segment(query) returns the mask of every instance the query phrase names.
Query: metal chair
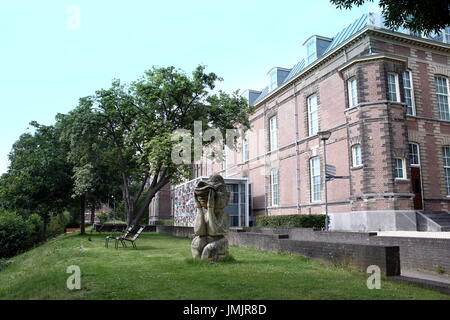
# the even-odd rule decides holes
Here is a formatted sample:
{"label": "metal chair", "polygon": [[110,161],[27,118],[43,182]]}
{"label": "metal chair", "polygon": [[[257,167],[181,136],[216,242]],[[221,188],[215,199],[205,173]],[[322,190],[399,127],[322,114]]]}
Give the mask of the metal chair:
{"label": "metal chair", "polygon": [[[125,235],[118,237],[114,238],[116,239],[115,248],[118,249],[118,245],[119,241],[120,241],[123,247],[127,247],[125,241],[127,241],[131,242],[134,249],[137,249],[135,242],[139,237],[142,232],[145,228],[145,226],[142,226],[135,232],[130,231]],[[134,227],[129,227],[132,228],[131,230],[133,230],[133,228]]]}
{"label": "metal chair", "polygon": [[117,237],[112,235],[113,234],[108,235],[105,239],[105,247],[108,248],[109,241],[112,239],[115,239],[117,241],[118,238],[127,237],[130,232],[132,231],[133,227],[132,225],[125,230],[121,236]]}

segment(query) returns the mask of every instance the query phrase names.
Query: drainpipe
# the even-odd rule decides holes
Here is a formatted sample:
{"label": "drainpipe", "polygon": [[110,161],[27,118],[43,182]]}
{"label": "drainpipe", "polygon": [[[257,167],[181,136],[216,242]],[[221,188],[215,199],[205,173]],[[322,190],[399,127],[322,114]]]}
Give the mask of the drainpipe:
{"label": "drainpipe", "polygon": [[296,173],[297,177],[296,181],[297,189],[297,213],[300,213],[300,178],[299,157],[299,147],[298,143],[299,139],[299,135],[298,114],[298,101],[297,96],[295,90],[295,82],[292,86],[295,102],[295,113],[294,117],[295,121],[295,132],[296,142],[295,140],[296,148]]}

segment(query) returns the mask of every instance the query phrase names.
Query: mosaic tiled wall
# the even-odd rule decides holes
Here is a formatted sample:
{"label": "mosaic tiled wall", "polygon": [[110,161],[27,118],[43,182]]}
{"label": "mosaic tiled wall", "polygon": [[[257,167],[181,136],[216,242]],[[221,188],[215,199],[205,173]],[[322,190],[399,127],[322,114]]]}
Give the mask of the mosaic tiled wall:
{"label": "mosaic tiled wall", "polygon": [[185,184],[177,186],[173,189],[173,208],[174,226],[180,226],[193,227],[195,216],[195,201],[193,197],[193,193],[197,183],[201,180],[197,179],[189,182]]}

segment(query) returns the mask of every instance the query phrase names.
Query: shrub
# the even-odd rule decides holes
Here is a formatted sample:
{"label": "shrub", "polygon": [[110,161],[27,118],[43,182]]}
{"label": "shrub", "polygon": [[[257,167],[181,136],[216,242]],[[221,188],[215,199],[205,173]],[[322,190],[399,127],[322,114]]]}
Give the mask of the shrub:
{"label": "shrub", "polygon": [[0,271],[4,270],[8,265],[12,263],[12,260],[4,259],[5,258],[0,258]]}
{"label": "shrub", "polygon": [[11,257],[23,251],[28,248],[32,245],[31,236],[33,231],[30,223],[21,216],[16,213],[12,212],[6,212],[2,211],[0,214],[0,258],[6,258]]}
{"label": "shrub", "polygon": [[98,214],[97,213],[97,217],[102,225],[104,223],[108,220],[108,214],[106,212],[102,212]]}
{"label": "shrub", "polygon": [[50,217],[50,220],[47,228],[46,237],[53,237],[64,233],[65,229],[68,224],[70,220],[69,213],[65,212],[66,213],[55,215]]}
{"label": "shrub", "polygon": [[325,215],[321,215],[309,214],[306,215],[302,214],[295,214],[291,215],[285,215],[263,216],[256,216],[256,226],[259,227],[282,228],[324,228],[325,224]]}
{"label": "shrub", "polygon": [[174,221],[172,220],[157,220],[156,222],[155,220],[155,225],[158,226],[172,226],[174,225]]}
{"label": "shrub", "polygon": [[43,232],[44,228],[44,224],[42,218],[37,214],[31,214],[28,218],[28,222],[30,230],[30,243],[32,244],[36,244],[44,240],[44,234]]}

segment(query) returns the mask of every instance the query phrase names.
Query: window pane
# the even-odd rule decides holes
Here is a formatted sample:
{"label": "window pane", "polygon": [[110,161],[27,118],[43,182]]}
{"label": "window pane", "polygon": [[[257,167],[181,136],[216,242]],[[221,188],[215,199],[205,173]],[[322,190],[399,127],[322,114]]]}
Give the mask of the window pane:
{"label": "window pane", "polygon": [[274,206],[279,205],[279,174],[277,169],[272,169],[271,172],[271,194],[272,206]]}
{"label": "window pane", "polygon": [[354,167],[359,166],[362,164],[361,151],[361,147],[360,145],[356,145],[352,147],[352,153],[353,165]]}
{"label": "window pane", "polygon": [[318,130],[318,114],[317,109],[318,111],[317,104],[317,97],[318,96],[314,95],[308,98],[308,105],[309,135],[311,136],[317,134]]}
{"label": "window pane", "polygon": [[445,180],[446,188],[447,195],[450,195],[450,147],[444,147],[443,150],[443,156]]}
{"label": "window pane", "polygon": [[450,147],[445,147],[443,148],[444,160],[444,166],[446,167],[450,167]]}
{"label": "window pane", "polygon": [[398,101],[397,98],[397,89],[396,76],[393,74],[388,74],[388,90],[389,100],[394,101]]}
{"label": "window pane", "polygon": [[403,162],[403,159],[397,158],[395,158],[394,169],[394,177],[397,178],[403,179],[405,178]]}
{"label": "window pane", "polygon": [[410,143],[409,146],[409,155],[410,165],[419,165],[420,163],[418,145],[416,144]]}
{"label": "window pane", "polygon": [[450,120],[450,115],[448,97],[448,79],[444,77],[435,77],[435,83],[437,99],[439,114],[440,119],[446,120]]}
{"label": "window pane", "polygon": [[414,115],[413,94],[412,80],[412,76],[411,72],[407,71],[403,73],[403,83],[405,99],[405,103],[407,104],[407,114],[410,115]]}
{"label": "window pane", "polygon": [[276,150],[277,148],[277,120],[276,116],[272,116],[274,117],[270,118],[270,129],[269,127],[270,133],[270,138],[269,136],[270,142],[270,151]]}
{"label": "window pane", "polygon": [[351,107],[356,106],[358,102],[357,97],[357,80],[355,79],[350,79],[348,83],[349,101],[349,107]]}
{"label": "window pane", "polygon": [[320,201],[321,199],[321,188],[320,167],[320,159],[319,157],[315,157],[310,160],[310,165],[311,187],[311,197],[312,201]]}

